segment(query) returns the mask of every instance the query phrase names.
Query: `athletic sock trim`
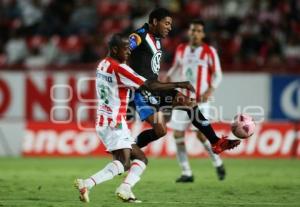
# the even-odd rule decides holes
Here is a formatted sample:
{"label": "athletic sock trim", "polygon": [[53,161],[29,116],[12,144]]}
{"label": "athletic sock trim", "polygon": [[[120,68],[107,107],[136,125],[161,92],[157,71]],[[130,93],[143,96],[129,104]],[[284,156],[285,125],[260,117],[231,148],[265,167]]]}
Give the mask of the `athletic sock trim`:
{"label": "athletic sock trim", "polygon": [[96,181],[91,177],[90,178],[94,183],[94,185],[96,185]]}
{"label": "athletic sock trim", "polygon": [[136,162],[132,162],[131,167],[135,165],[139,166],[141,169],[144,169],[140,164]]}

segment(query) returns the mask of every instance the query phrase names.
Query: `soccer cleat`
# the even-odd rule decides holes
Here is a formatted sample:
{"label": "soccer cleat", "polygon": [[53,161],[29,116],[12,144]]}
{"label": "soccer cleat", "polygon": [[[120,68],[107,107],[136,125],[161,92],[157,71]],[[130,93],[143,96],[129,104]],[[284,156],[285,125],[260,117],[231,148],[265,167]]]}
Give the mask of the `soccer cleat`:
{"label": "soccer cleat", "polygon": [[214,153],[219,154],[224,151],[227,150],[233,149],[234,148],[239,145],[241,141],[239,140],[231,140],[227,139],[227,136],[223,136],[223,137],[219,139],[216,143],[212,144],[212,149]]}
{"label": "soccer cleat", "polygon": [[225,179],[226,173],[225,169],[223,164],[220,166],[216,167],[216,171],[217,173],[218,179],[222,181],[223,180]]}
{"label": "soccer cleat", "polygon": [[79,190],[80,195],[79,196],[80,201],[88,203],[89,201],[89,192],[88,188],[84,185],[84,183],[83,179],[76,179],[74,182],[74,184],[75,188]]}
{"label": "soccer cleat", "polygon": [[138,200],[135,196],[131,190],[131,187],[129,185],[125,184],[122,184],[117,188],[116,193],[117,197],[121,199],[122,201],[132,203],[140,203],[143,201]]}
{"label": "soccer cleat", "polygon": [[194,182],[194,178],[192,174],[192,176],[182,175],[177,179],[176,178],[176,183],[183,183]]}

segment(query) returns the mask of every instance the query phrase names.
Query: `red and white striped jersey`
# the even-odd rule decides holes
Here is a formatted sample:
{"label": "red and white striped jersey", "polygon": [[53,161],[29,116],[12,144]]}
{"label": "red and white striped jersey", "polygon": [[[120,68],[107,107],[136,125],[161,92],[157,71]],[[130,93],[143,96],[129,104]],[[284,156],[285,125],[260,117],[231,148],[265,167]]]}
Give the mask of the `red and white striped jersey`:
{"label": "red and white striped jersey", "polygon": [[[195,98],[199,101],[200,100],[200,96],[204,94],[206,90],[210,87],[217,88],[222,78],[222,74],[219,57],[215,49],[211,46],[204,44],[198,47],[194,48],[187,44],[181,44],[177,47],[172,67],[168,72],[168,76],[177,81],[190,81],[196,90],[195,94],[190,94],[190,92],[186,90],[181,91],[186,95]],[[180,77],[174,77],[175,74]]]}
{"label": "red and white striped jersey", "polygon": [[98,107],[97,114],[96,125],[103,127],[104,126],[116,127],[117,125],[121,123],[122,117],[125,117],[127,109],[129,98],[129,92],[130,88],[139,88],[146,80],[146,79],[134,72],[129,66],[125,64],[121,64],[115,60],[109,57],[107,57],[100,62],[97,68],[96,77],[96,87],[98,99]]}

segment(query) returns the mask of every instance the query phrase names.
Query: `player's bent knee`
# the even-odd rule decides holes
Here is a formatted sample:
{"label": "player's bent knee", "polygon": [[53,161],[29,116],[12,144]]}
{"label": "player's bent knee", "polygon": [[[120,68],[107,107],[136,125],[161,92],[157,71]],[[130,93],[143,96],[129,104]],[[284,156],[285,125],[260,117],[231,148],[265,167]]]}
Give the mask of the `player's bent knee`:
{"label": "player's bent knee", "polygon": [[145,163],[146,166],[148,164],[148,160],[144,153],[142,154],[138,154],[140,155],[136,158],[139,160]]}
{"label": "player's bent knee", "polygon": [[145,157],[144,157],[140,159],[145,165],[148,165],[148,159]]}
{"label": "player's bent knee", "polygon": [[124,171],[128,171],[129,170],[131,165],[130,162],[131,161],[127,161],[123,163],[124,169]]}
{"label": "player's bent knee", "polygon": [[130,167],[130,159],[127,159],[123,157],[122,156],[120,160],[120,157],[116,159],[120,162],[118,163],[121,163],[123,165],[124,169],[124,171],[127,171]]}
{"label": "player's bent knee", "polygon": [[142,150],[135,144],[133,145],[132,146],[131,156],[130,158],[132,161],[136,159],[141,161],[145,163],[146,166],[148,162],[148,158],[147,160],[146,156]]}
{"label": "player's bent knee", "polygon": [[143,154],[144,155],[140,154],[136,154],[138,155],[131,156],[131,160],[135,160],[136,159],[141,161],[145,163],[146,166],[148,164],[148,160],[146,156]]}
{"label": "player's bent knee", "polygon": [[184,137],[184,132],[183,131],[179,131],[175,130],[174,133],[174,138],[177,139]]}
{"label": "player's bent knee", "polygon": [[157,125],[154,130],[155,130],[156,135],[160,138],[161,137],[165,136],[167,133],[167,129],[164,125],[160,124],[161,125]]}
{"label": "player's bent knee", "polygon": [[166,135],[167,134],[167,130],[165,129],[162,130],[157,133],[157,136],[161,138],[162,137]]}

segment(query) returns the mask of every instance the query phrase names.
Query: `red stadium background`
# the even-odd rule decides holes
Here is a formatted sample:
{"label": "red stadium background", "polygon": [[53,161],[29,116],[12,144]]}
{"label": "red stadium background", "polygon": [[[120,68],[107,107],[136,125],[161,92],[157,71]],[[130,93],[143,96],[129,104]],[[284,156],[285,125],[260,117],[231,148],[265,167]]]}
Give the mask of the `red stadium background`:
{"label": "red stadium background", "polygon": [[[300,83],[300,21],[299,0],[279,1],[258,1],[254,0],[242,1],[217,0],[213,1],[192,0],[180,1],[153,1],[75,0],[65,1],[55,0],[33,1],[1,0],[0,5],[0,156],[14,155],[19,156],[64,156],[107,155],[93,130],[78,129],[77,119],[93,128],[95,113],[93,109],[95,105],[95,87],[92,79],[98,61],[107,54],[106,44],[112,33],[123,31],[129,33],[148,21],[147,17],[150,11],[157,6],[164,7],[171,11],[173,18],[172,30],[167,38],[163,40],[164,55],[160,72],[165,73],[170,67],[177,45],[186,41],[186,31],[191,20],[201,17],[206,23],[207,42],[216,48],[220,57],[224,78],[220,86],[215,93],[215,105],[227,121],[243,109],[255,106],[263,111],[264,122],[258,123],[255,135],[250,140],[244,140],[242,145],[234,151],[227,152],[223,156],[240,157],[278,157],[282,158],[299,157]],[[146,150],[149,156],[174,156],[174,144],[169,130],[167,137],[151,144]],[[202,147],[196,140],[192,133],[188,132],[186,139],[189,155],[199,157],[206,156]],[[219,134],[229,134],[229,124],[215,123],[214,126]],[[136,122],[133,132],[134,136],[146,126]]]}
{"label": "red stadium background", "polygon": [[[13,73],[1,73],[0,82],[0,89],[3,98],[0,104],[2,121],[21,120],[24,124],[23,129],[19,134],[22,144],[20,154],[24,156],[101,156],[109,155],[105,152],[104,146],[100,142],[94,129],[94,124],[95,112],[91,107],[95,106],[95,99],[94,81],[90,78],[86,79],[86,77],[92,77],[93,73],[79,73],[75,74],[63,72],[51,73],[44,72],[32,73],[15,72]],[[300,157],[300,124],[296,122],[290,122],[284,121],[278,122],[266,121],[257,124],[256,131],[254,135],[249,139],[243,140],[241,145],[234,150],[225,152],[224,156],[232,157],[281,158]],[[166,137],[149,145],[144,151],[151,156],[175,156],[175,145],[172,136],[172,132],[170,129]],[[193,132],[188,131],[186,141],[188,153],[194,157],[203,157],[207,156],[205,151],[201,144],[197,141]],[[230,132],[230,123],[214,123],[214,127],[219,135],[228,135],[232,138],[234,137]],[[141,131],[147,128],[147,125],[138,121],[130,124],[132,131],[134,137]],[[9,140],[13,142],[16,137],[9,137]]]}
{"label": "red stadium background", "polygon": [[[22,150],[23,156],[80,156],[87,155],[100,156],[107,155],[105,148],[102,144],[94,131],[84,131],[78,128],[77,124],[65,124],[59,125],[48,122],[43,123],[29,122],[27,124],[25,137]],[[227,151],[222,154],[227,157],[278,158],[288,158],[295,157],[300,158],[300,137],[295,132],[295,125],[288,123],[276,123],[269,122],[257,125],[255,134],[251,138],[243,141],[239,147],[231,151]],[[175,156],[175,144],[172,137],[172,130],[169,130],[167,135],[162,139],[151,144],[144,149],[148,156]],[[188,153],[194,157],[206,157],[207,155],[205,150],[192,132],[188,130],[186,142]],[[216,130],[218,134],[222,134],[232,136],[230,132],[230,124],[215,123],[213,126]],[[147,124],[135,123],[135,127],[131,126],[134,135],[138,134],[139,131],[148,128]]]}

